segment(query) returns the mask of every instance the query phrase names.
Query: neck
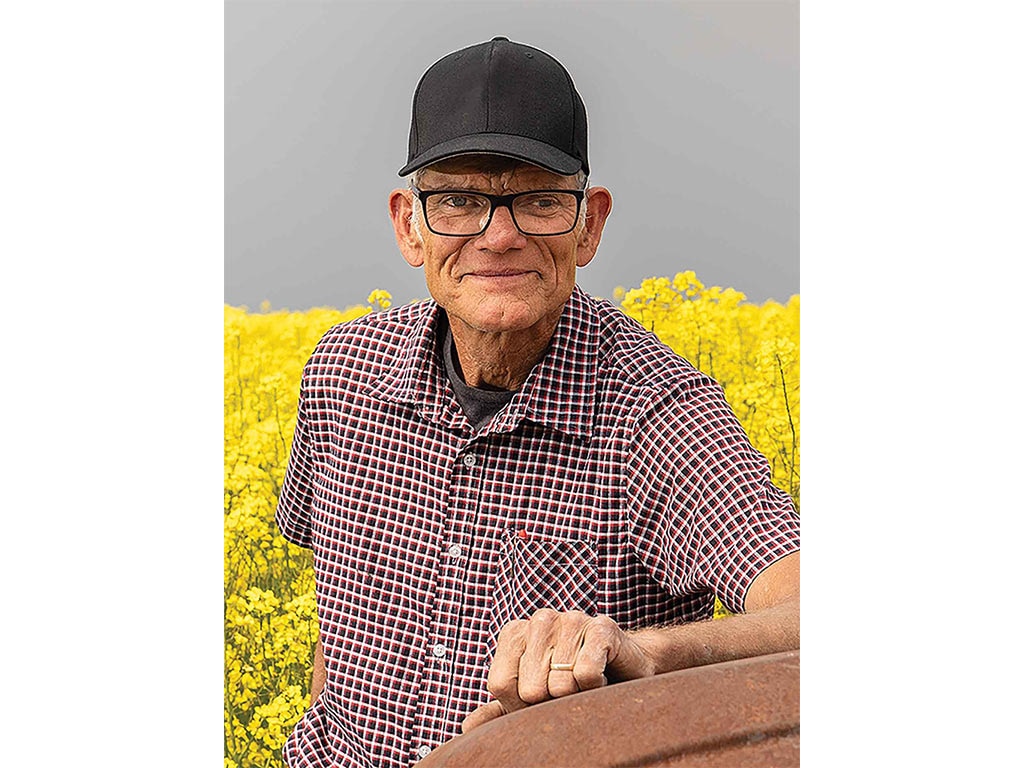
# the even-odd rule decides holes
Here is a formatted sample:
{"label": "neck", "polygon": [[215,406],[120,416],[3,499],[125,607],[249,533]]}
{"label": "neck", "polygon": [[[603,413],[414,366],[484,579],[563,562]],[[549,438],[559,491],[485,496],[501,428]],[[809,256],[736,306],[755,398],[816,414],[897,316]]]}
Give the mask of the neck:
{"label": "neck", "polygon": [[515,331],[495,332],[480,331],[467,325],[459,318],[449,317],[453,341],[464,381],[472,387],[489,387],[515,391],[521,388],[532,369],[544,355],[553,335],[560,313],[529,328]]}

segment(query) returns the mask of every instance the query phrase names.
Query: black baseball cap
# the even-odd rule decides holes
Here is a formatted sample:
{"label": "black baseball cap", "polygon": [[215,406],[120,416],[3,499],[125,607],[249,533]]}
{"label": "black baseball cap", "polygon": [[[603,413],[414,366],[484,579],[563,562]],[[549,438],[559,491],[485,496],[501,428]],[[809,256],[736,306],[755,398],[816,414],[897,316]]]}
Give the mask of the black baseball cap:
{"label": "black baseball cap", "polygon": [[397,173],[400,177],[443,159],[466,154],[495,154],[526,161],[562,175],[573,175],[582,169],[589,176],[586,111],[568,72],[556,59],[541,50],[500,37],[456,51],[435,62],[421,77],[413,98],[407,164]]}

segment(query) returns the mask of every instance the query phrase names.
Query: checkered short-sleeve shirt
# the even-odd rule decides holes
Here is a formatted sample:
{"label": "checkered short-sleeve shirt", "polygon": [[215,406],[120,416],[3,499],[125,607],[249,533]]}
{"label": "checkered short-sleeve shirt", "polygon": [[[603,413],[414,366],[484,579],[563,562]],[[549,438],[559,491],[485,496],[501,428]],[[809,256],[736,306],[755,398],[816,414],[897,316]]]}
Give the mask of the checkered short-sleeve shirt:
{"label": "checkered short-sleeve shirt", "polygon": [[710,618],[716,594],[731,611],[740,611],[750,582],[770,563],[799,549],[799,521],[789,497],[770,484],[767,460],[752,448],[718,386],[612,305],[576,289],[563,311],[548,352],[507,406],[481,432],[474,432],[455,400],[441,361],[437,332],[440,309],[428,300],[333,327],[320,341],[304,370],[294,443],[277,511],[277,523],[287,540],[313,550],[319,617],[327,677],[325,691],[299,722],[283,749],[289,766],[408,766],[457,733],[466,714],[489,699],[485,682],[499,627],[543,607],[607,614],[625,628]]}

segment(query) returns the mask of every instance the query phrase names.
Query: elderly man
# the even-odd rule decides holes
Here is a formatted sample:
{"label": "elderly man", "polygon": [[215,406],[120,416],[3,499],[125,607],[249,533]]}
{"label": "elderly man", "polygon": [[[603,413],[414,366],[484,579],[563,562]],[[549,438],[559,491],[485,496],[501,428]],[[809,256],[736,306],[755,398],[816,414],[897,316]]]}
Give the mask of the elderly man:
{"label": "elderly man", "polygon": [[[449,54],[426,70],[414,95],[408,162],[398,173],[412,182],[390,194],[389,208],[398,246],[408,264],[423,268],[432,299],[336,326],[322,338],[304,370],[294,443],[276,517],[286,539],[313,550],[320,632],[314,660],[312,704],[284,747],[290,766],[408,766],[459,733],[510,711],[606,684],[719,661],[799,647],[799,523],[790,498],[770,484],[768,463],[751,446],[717,385],[609,303],[590,297],[575,285],[575,269],[593,260],[613,203],[608,189],[589,185],[585,107],[564,67],[543,51],[499,38]],[[738,616],[711,622],[715,595]]]}

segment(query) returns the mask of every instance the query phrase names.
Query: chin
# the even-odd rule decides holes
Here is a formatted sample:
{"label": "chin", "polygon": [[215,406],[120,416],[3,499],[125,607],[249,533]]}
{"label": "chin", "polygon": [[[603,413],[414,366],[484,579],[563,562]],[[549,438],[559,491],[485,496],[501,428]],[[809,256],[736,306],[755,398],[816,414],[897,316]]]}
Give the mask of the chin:
{"label": "chin", "polygon": [[511,332],[528,329],[542,319],[543,315],[525,302],[511,301],[504,299],[500,301],[491,301],[483,299],[465,308],[465,312],[459,312],[457,308],[449,314],[456,314],[466,323],[477,330],[490,333]]}
{"label": "chin", "polygon": [[539,318],[522,314],[499,314],[478,314],[473,319],[472,325],[478,330],[490,333],[496,333],[513,332],[527,329],[536,324]]}

